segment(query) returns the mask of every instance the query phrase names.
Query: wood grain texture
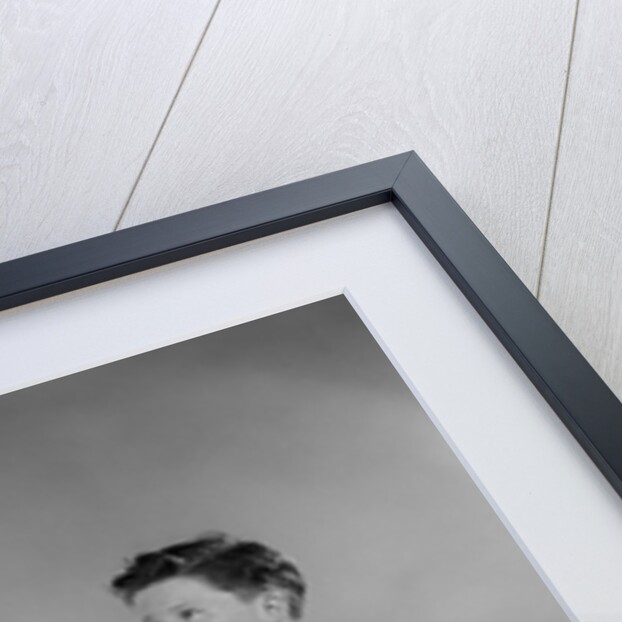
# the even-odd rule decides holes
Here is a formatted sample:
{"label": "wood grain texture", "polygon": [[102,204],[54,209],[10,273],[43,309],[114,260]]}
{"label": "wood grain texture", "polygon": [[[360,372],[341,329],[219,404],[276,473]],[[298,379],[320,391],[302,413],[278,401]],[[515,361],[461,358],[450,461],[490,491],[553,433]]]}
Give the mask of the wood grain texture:
{"label": "wood grain texture", "polygon": [[620,116],[622,105],[622,4],[613,0],[604,0],[597,2],[580,2],[563,130],[545,254],[540,298],[541,302],[618,397],[622,400],[622,127]]}
{"label": "wood grain texture", "polygon": [[157,0],[128,0],[123,2],[5,0],[0,6],[0,261],[53,247],[112,230],[121,212],[214,7],[215,0],[186,0],[181,4]]}
{"label": "wood grain texture", "polygon": [[536,1],[356,0],[333,1],[223,0],[120,225],[125,227],[414,148],[529,287],[533,289],[537,279],[574,11],[573,0]]}

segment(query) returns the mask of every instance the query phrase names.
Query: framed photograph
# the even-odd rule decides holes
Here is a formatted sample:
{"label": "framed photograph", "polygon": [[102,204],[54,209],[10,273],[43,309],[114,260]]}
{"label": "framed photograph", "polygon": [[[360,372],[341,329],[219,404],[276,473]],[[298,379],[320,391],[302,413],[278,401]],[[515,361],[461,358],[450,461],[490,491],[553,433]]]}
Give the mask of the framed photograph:
{"label": "framed photograph", "polygon": [[409,152],[0,264],[0,391],[2,598],[11,621],[141,620],[147,622],[378,620],[573,620],[607,622],[622,619],[622,405],[416,154]]}

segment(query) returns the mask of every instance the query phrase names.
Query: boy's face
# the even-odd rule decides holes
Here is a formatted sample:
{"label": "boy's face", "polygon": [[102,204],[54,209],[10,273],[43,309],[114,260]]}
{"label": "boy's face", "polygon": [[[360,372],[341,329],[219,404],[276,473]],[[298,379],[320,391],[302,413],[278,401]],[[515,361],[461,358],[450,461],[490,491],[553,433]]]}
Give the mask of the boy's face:
{"label": "boy's face", "polygon": [[251,600],[242,600],[232,593],[220,590],[197,578],[187,577],[175,577],[151,585],[138,592],[134,597],[132,609],[140,622],[287,622],[289,618],[280,599],[272,599],[269,594],[261,594]]}

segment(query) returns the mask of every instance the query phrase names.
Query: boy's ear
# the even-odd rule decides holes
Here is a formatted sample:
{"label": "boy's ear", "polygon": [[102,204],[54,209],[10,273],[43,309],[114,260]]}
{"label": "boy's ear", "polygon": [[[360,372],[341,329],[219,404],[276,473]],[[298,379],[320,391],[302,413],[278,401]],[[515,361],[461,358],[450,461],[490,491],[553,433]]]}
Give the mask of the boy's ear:
{"label": "boy's ear", "polygon": [[285,622],[289,620],[289,608],[287,596],[282,590],[270,588],[259,595],[256,602],[258,609],[259,619],[265,622]]}

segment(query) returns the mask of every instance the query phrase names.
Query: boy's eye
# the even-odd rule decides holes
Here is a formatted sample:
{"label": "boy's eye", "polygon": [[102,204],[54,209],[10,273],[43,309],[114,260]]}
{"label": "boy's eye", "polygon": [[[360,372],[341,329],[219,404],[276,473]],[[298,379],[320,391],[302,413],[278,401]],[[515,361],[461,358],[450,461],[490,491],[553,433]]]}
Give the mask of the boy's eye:
{"label": "boy's eye", "polygon": [[197,608],[187,608],[179,611],[179,619],[185,622],[199,622],[201,619],[201,611]]}

